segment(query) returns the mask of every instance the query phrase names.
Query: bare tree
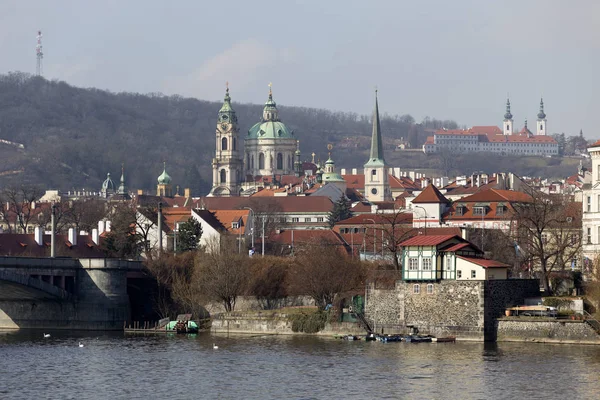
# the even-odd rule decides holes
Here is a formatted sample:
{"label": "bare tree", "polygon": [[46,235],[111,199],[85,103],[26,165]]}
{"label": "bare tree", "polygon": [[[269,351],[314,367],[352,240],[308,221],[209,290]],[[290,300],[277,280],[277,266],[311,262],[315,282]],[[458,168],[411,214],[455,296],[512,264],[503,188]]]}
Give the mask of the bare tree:
{"label": "bare tree", "polygon": [[[6,202],[2,210],[5,221],[7,221],[9,226],[9,232],[18,231],[26,232],[36,213],[35,209],[32,205],[42,194],[40,189],[36,186],[24,185],[20,186],[12,186],[5,188],[2,192],[3,203]],[[10,226],[11,215],[14,216],[13,227]]]}
{"label": "bare tree", "polygon": [[399,208],[389,213],[378,212],[371,222],[375,222],[370,225],[365,225],[365,246],[372,246],[376,252],[377,242],[381,249],[391,255],[394,268],[397,272],[401,270],[402,249],[400,243],[417,234],[417,229],[412,228],[412,216],[409,212],[407,214],[403,208]]}
{"label": "bare tree", "polygon": [[310,295],[322,310],[329,304],[333,304],[336,296],[352,290],[363,290],[367,273],[366,266],[360,262],[349,258],[345,250],[336,243],[320,241],[314,241],[311,245],[299,247],[291,273],[291,286],[296,295]]}
{"label": "bare tree", "polygon": [[68,208],[65,212],[65,222],[70,226],[74,227],[77,232],[84,231],[91,233],[92,229],[96,228],[99,220],[100,221],[107,217],[107,211],[106,202],[98,199],[82,199],[69,202]]}
{"label": "bare tree", "polygon": [[546,293],[552,293],[549,280],[550,275],[553,271],[562,270],[574,260],[578,258],[581,247],[581,207],[574,203],[570,202],[568,198],[557,196],[549,196],[537,191],[529,191],[532,198],[531,202],[513,203],[514,210],[511,223],[511,234],[521,250],[525,258],[531,259],[534,267],[539,267],[540,279]]}
{"label": "bare tree", "polygon": [[195,281],[198,286],[199,291],[203,293],[211,300],[219,301],[223,304],[226,311],[230,312],[234,310],[237,298],[244,293],[247,287],[250,275],[248,266],[249,262],[249,258],[244,255],[238,253],[235,238],[224,235],[219,238],[215,236],[209,239],[205,247],[205,253],[198,255],[195,273]]}

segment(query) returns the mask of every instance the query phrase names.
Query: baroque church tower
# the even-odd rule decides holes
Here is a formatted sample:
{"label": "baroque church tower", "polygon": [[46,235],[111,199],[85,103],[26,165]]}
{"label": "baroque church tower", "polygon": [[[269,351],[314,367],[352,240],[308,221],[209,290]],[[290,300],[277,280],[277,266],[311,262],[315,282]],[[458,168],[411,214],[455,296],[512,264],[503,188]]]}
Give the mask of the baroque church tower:
{"label": "baroque church tower", "polygon": [[374,202],[383,201],[388,201],[393,199],[391,193],[389,182],[389,176],[388,167],[384,159],[383,149],[383,145],[378,108],[377,91],[375,93],[375,105],[372,124],[373,125],[371,147],[369,160],[364,165],[365,190],[364,194],[368,201]]}
{"label": "baroque church tower", "polygon": [[543,97],[540,101],[540,107],[539,111],[537,115],[537,130],[536,134],[539,135],[546,135],[547,129],[547,122],[546,115],[544,111],[544,108]]}
{"label": "baroque church tower", "polygon": [[241,186],[243,164],[239,149],[239,131],[237,118],[236,114],[231,105],[231,100],[228,85],[227,87],[224,102],[218,114],[216,134],[216,152],[215,157],[212,162],[213,172],[213,184],[209,196],[238,196],[240,192]]}
{"label": "baroque church tower", "polygon": [[509,99],[507,97],[506,108],[506,112],[504,116],[503,129],[503,134],[506,135],[512,135],[514,130],[513,116],[511,113],[511,107]]}

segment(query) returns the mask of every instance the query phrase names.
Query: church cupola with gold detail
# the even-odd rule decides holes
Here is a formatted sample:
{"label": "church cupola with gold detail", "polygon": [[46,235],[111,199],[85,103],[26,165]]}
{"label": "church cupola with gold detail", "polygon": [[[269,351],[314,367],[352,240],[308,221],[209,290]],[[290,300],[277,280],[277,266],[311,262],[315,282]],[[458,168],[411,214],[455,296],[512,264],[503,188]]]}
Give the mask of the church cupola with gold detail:
{"label": "church cupola with gold detail", "polygon": [[166,161],[163,165],[163,170],[162,174],[158,177],[157,182],[158,180],[157,189],[157,196],[166,197],[173,197],[171,178],[166,170]]}

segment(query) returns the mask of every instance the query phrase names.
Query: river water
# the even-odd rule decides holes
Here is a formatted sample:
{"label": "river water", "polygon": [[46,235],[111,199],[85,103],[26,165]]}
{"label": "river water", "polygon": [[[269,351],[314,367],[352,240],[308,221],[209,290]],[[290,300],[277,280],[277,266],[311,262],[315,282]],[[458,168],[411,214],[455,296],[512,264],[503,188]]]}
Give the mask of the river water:
{"label": "river water", "polygon": [[205,333],[195,336],[173,335],[130,335],[119,333],[77,333],[54,331],[46,340],[39,331],[0,332],[0,399],[316,399],[600,399],[600,347],[590,346],[513,343],[488,344],[464,342],[454,343],[387,343],[356,341],[351,342],[328,338],[291,336],[215,336]]}

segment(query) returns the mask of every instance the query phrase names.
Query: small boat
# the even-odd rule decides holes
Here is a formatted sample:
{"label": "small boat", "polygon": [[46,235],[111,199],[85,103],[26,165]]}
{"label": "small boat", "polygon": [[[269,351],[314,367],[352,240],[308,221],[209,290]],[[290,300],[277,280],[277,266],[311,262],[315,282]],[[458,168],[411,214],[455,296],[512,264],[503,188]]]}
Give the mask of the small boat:
{"label": "small boat", "polygon": [[456,341],[456,337],[451,336],[449,337],[445,337],[435,338],[437,337],[432,338],[432,342],[436,342],[440,343],[445,342],[454,342]]}
{"label": "small boat", "polygon": [[377,335],[375,333],[369,332],[365,337],[365,341],[376,341],[377,339]]}
{"label": "small boat", "polygon": [[409,335],[404,337],[404,341],[406,341],[408,343],[417,343],[428,342],[432,342],[432,338],[428,336],[423,336]]}
{"label": "small boat", "polygon": [[380,341],[385,343],[392,342],[398,342],[402,341],[403,337],[400,335],[386,335],[384,336],[380,336]]}
{"label": "small boat", "polygon": [[341,338],[344,340],[352,341],[356,340],[360,340],[359,339],[357,336],[353,335],[345,335]]}

